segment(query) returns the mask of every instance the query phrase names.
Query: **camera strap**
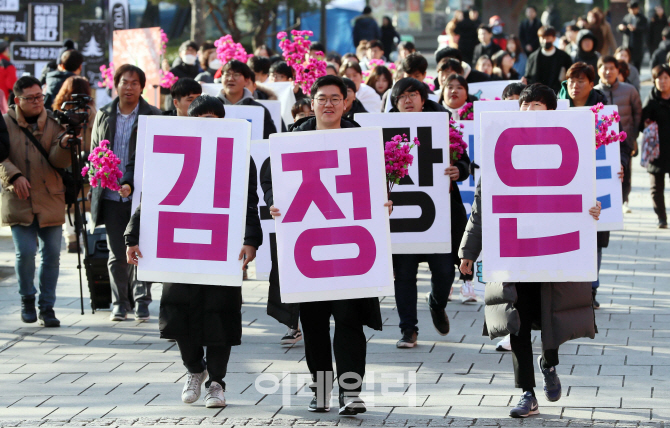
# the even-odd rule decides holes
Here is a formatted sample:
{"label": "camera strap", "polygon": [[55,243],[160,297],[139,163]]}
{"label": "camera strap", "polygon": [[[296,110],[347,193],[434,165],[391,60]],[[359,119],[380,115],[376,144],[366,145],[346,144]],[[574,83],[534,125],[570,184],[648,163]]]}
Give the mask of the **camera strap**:
{"label": "camera strap", "polygon": [[26,128],[21,127],[18,123],[15,118],[12,117],[12,119],[28,138],[38,150],[41,154],[46,160],[49,165],[53,169],[63,178],[63,173],[62,169],[57,168],[53,166],[49,160],[49,156],[46,150],[30,131]]}

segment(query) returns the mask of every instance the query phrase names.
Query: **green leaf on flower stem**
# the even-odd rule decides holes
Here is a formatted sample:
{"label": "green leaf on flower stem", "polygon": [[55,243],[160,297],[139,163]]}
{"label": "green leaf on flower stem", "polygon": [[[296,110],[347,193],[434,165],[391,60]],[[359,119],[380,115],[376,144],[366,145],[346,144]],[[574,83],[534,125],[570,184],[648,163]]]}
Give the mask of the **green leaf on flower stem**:
{"label": "green leaf on flower stem", "polygon": [[397,184],[399,183],[400,179],[399,177],[395,179],[394,183]]}

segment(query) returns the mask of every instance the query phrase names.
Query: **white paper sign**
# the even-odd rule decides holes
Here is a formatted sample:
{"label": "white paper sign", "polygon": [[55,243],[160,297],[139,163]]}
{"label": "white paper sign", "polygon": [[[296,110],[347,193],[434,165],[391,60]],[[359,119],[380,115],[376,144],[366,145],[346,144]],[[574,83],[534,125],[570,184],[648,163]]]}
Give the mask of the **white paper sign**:
{"label": "white paper sign", "polygon": [[533,111],[529,112],[482,112],[482,205],[484,280],[490,282],[594,281],[597,277],[596,260],[596,222],[587,212],[596,202],[594,114],[587,111]]}
{"label": "white paper sign", "polygon": [[276,222],[277,250],[282,302],[289,303],[387,296],[394,294],[388,209],[383,204],[387,202],[382,134],[381,128],[359,128],[326,131],[274,134],[269,138],[273,180],[274,206],[280,209],[282,215]]}
{"label": "white paper sign", "polygon": [[245,120],[149,116],[146,120],[142,209],[141,220],[140,247],[144,257],[139,262],[138,279],[142,281],[241,286],[242,282],[241,262],[238,257],[243,242],[246,222],[249,170],[250,124]]}
{"label": "white paper sign", "polygon": [[502,99],[502,95],[504,90],[509,84],[521,82],[518,80],[496,80],[494,81],[487,81],[468,84],[469,93],[479,100],[483,98],[487,100],[492,101],[497,98]]}
{"label": "white paper sign", "polygon": [[225,119],[243,119],[251,123],[251,140],[261,140],[264,136],[265,112],[264,108],[260,106],[226,105],[225,108]]}
{"label": "white paper sign", "polygon": [[209,95],[211,96],[218,97],[218,96],[222,90],[222,84],[220,83],[201,83],[203,94]]}
{"label": "white paper sign", "polygon": [[146,138],[146,132],[147,118],[151,116],[140,115],[138,118],[138,125],[136,143],[134,179],[134,185],[131,203],[132,211],[130,212],[134,213],[141,202],[144,165],[144,157]]}
{"label": "white paper sign", "polygon": [[[480,168],[475,168],[475,175],[470,175],[467,180],[458,183],[459,189],[464,206],[465,206],[468,218],[471,212],[475,194],[476,186],[480,176]],[[475,143],[475,132],[474,121],[470,120],[465,121],[460,121],[459,124],[464,126],[461,130],[463,134],[463,139],[468,146],[467,151],[470,160],[477,165],[481,165],[480,154]]]}
{"label": "white paper sign", "polygon": [[281,109],[282,109],[280,101],[276,100],[262,100],[258,99],[257,102],[261,104],[269,111],[276,129],[278,133],[282,132],[282,122]]}
{"label": "white paper sign", "polygon": [[421,144],[409,152],[414,158],[413,164],[409,167],[409,174],[394,186],[390,197],[395,207],[390,219],[393,254],[442,254],[451,253],[451,216],[449,190],[451,182],[448,176],[444,175],[444,170],[450,165],[448,140],[449,132],[449,114],[445,112],[419,112],[415,113],[364,113],[355,115],[355,121],[364,127],[382,126],[384,141],[390,141],[396,135],[406,134],[412,142],[416,136]]}
{"label": "white paper sign", "polygon": [[270,166],[269,140],[255,140],[251,142],[251,157],[256,165],[258,185],[257,190],[259,198],[259,212],[263,234],[263,245],[258,248],[255,261],[256,271],[256,278],[259,280],[268,280],[272,265],[271,254],[271,244],[275,239],[275,223],[269,212],[269,207],[267,207],[264,201],[264,193],[260,183],[265,171]]}
{"label": "white paper sign", "polygon": [[[620,157],[620,143],[617,141],[606,146],[602,146],[596,150],[596,181],[597,199],[601,202],[602,210],[597,226],[599,231],[606,231],[623,230],[622,191],[622,184],[618,174],[621,168]],[[600,116],[608,116],[619,110],[616,105],[606,105],[599,113]],[[619,133],[619,123],[613,123],[609,129]],[[572,109],[577,110],[590,109],[590,107],[578,107]]]}
{"label": "white paper sign", "polygon": [[282,106],[281,115],[285,123],[288,124],[293,123],[293,118],[291,110],[296,101],[295,93],[293,91],[293,82],[266,82],[261,85],[273,91],[276,95]]}

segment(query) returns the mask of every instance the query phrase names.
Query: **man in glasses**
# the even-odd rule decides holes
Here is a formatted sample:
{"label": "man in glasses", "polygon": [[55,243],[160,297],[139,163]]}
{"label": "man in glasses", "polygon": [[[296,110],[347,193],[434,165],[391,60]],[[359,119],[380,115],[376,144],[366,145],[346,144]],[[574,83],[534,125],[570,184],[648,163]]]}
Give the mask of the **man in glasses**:
{"label": "man in glasses", "polygon": [[[311,412],[329,412],[333,379],[333,369],[331,348],[334,348],[339,387],[339,414],[350,416],[365,412],[365,405],[359,397],[366,364],[366,337],[362,328],[366,325],[377,330],[381,330],[382,322],[378,298],[368,298],[300,303],[299,310],[305,344],[305,357],[313,381],[309,388],[315,393],[307,409]],[[342,79],[336,76],[326,75],[318,79],[311,88],[312,106],[316,116],[306,117],[296,122],[292,132],[361,127],[356,122],[343,117],[347,88]],[[270,208],[271,215],[276,218],[281,216],[281,209],[273,206],[273,198],[271,168],[267,168],[261,179],[265,202]],[[274,261],[270,279],[269,305],[282,304],[272,299],[279,299],[279,278],[276,265]],[[330,337],[330,317],[334,317],[336,334],[332,345]]]}
{"label": "man in glasses", "polygon": [[236,60],[232,60],[225,64],[222,70],[222,80],[223,88],[217,98],[222,101],[224,105],[259,106],[264,109],[264,125],[263,138],[268,139],[270,134],[276,133],[277,131],[269,111],[261,104],[255,101],[252,92],[246,87],[250,82],[253,72],[246,63]]}
{"label": "man in glasses", "polygon": [[[59,144],[58,137],[64,130],[58,123],[50,111],[46,111],[40,81],[32,77],[26,76],[17,80],[13,87],[15,105],[3,116],[9,132],[10,156],[0,164],[0,180],[4,189],[2,193],[2,226],[11,226],[16,255],[15,267],[22,303],[21,318],[23,322],[34,323],[39,319],[41,325],[48,327],[59,327],[61,322],[55,316],[54,308],[59,271],[62,225],[65,220],[64,185],[61,176],[54,168],[64,168],[70,165],[70,149],[64,144]],[[35,269],[35,258],[38,242],[41,260],[38,276],[40,293],[39,298],[39,317],[36,312],[35,303],[36,289],[34,285]]]}

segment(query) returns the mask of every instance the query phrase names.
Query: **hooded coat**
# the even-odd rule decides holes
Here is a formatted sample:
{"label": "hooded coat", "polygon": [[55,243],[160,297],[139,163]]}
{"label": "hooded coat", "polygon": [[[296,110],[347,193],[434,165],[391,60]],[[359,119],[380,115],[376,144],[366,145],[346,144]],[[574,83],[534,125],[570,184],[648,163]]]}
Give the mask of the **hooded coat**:
{"label": "hooded coat", "polygon": [[[579,31],[577,38],[577,49],[571,56],[573,63],[580,62],[584,62],[589,65],[591,65],[596,72],[595,79],[595,84],[599,84],[599,77],[597,73],[597,64],[600,54],[596,48],[598,41],[594,34],[589,30],[584,29]],[[582,43],[585,39],[589,39],[593,41],[593,48],[587,52],[583,50]]]}
{"label": "hooded coat", "polygon": [[[597,331],[592,299],[592,282],[544,282],[536,284],[541,288],[541,325],[532,325],[533,329],[541,329],[542,350],[556,349],[566,341],[585,337],[594,338]],[[520,318],[517,310],[514,306],[518,297],[516,283],[487,283],[485,287],[485,322],[482,334],[492,339],[510,334],[518,334],[520,327]],[[460,244],[459,258],[476,261],[482,249],[481,179],[477,185],[471,213],[466,229]]]}
{"label": "hooded coat", "polygon": [[[268,295],[267,313],[281,323],[293,329],[297,328],[299,319],[299,303],[286,304],[281,302],[280,286],[276,256],[276,246],[271,247],[272,260],[272,269],[270,275],[270,284]],[[369,298],[355,299],[359,309],[363,315],[364,325],[376,330],[382,330],[382,322],[379,299],[375,297]],[[261,178],[261,184],[264,194],[264,201],[268,207],[273,206],[273,196],[271,167],[267,167]],[[316,118],[312,116],[301,119],[294,124],[291,132],[316,131]],[[361,127],[355,121],[342,117],[340,125],[343,129]]]}
{"label": "hooded coat", "polygon": [[670,50],[670,40],[663,40],[656,46],[658,46],[653,52],[651,56],[650,65],[652,69],[656,66],[666,63],[666,59]]}

